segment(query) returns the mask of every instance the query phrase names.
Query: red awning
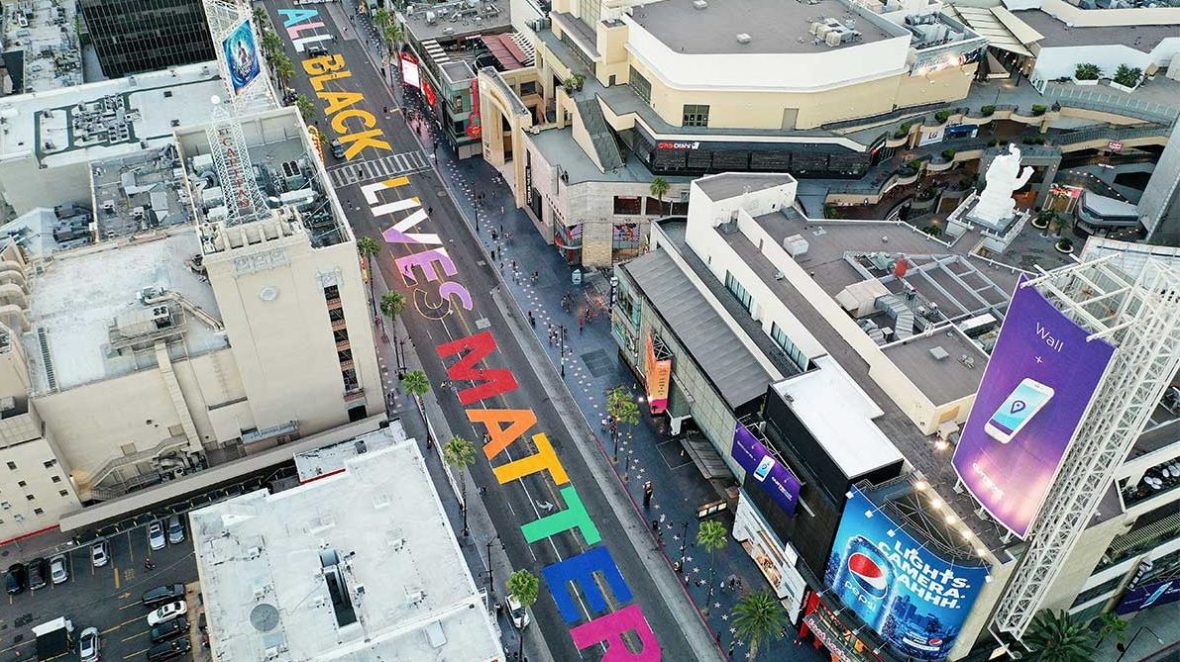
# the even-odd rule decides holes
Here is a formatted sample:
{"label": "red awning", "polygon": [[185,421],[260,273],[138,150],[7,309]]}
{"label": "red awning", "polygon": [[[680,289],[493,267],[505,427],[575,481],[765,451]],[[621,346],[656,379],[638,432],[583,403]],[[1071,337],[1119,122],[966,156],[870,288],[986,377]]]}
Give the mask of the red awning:
{"label": "red awning", "polygon": [[499,63],[503,70],[510,70],[523,68],[525,58],[521,50],[511,39],[509,35],[481,35],[480,39]]}

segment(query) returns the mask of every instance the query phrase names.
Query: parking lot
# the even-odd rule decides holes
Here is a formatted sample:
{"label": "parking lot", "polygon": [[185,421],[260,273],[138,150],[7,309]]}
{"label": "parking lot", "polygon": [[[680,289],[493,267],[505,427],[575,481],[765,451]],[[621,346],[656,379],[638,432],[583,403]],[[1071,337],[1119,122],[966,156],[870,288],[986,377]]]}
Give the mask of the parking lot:
{"label": "parking lot", "polygon": [[[165,584],[177,583],[192,584],[198,579],[191,538],[186,534],[184,542],[150,552],[146,524],[113,534],[107,538],[110,560],[103,568],[92,567],[90,546],[78,547],[65,553],[71,578],[64,583],[0,598],[0,662],[36,659],[34,639],[30,627],[61,616],[73,621],[75,636],[88,627],[97,627],[101,631],[103,660],[143,660],[150,645],[146,616],[150,609],[141,605],[140,596],[146,590]],[[20,558],[14,548],[0,549],[0,566],[4,569],[16,562],[28,562],[30,558]],[[144,560],[150,557],[155,569],[146,570]],[[58,659],[77,660],[76,649],[68,656]],[[195,602],[196,596],[190,591],[189,599]],[[196,618],[188,620],[195,626]]]}

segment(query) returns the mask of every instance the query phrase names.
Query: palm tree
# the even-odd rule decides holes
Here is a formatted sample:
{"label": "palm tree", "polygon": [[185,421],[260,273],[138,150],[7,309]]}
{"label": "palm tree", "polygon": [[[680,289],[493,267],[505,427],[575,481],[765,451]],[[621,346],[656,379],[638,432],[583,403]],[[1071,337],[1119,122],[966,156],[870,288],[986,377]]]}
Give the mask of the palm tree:
{"label": "palm tree", "polygon": [[389,51],[391,58],[397,51],[400,43],[403,37],[403,31],[401,25],[395,21],[384,27],[382,33],[389,47]]}
{"label": "palm tree", "polygon": [[359,255],[364,258],[368,272],[370,289],[370,299],[373,303],[374,317],[376,312],[376,304],[375,297],[373,293],[375,277],[374,268],[374,259],[379,253],[381,248],[377,241],[371,237],[366,236],[358,239],[356,243],[356,248]]}
{"label": "palm tree", "polygon": [[[536,602],[539,592],[539,578],[527,570],[517,570],[510,575],[506,585],[509,592],[520,604],[525,611]],[[523,652],[523,638],[524,632],[521,628],[518,659],[524,659]]]}
{"label": "palm tree", "polygon": [[661,211],[663,211],[663,196],[666,195],[670,187],[669,183],[662,177],[657,176],[650,181],[649,190],[651,195],[660,201]]}
{"label": "palm tree", "polygon": [[763,642],[771,638],[776,640],[781,638],[787,623],[786,613],[776,598],[770,592],[757,592],[743,596],[734,607],[731,622],[736,637],[745,641],[749,646],[749,659],[756,659],[759,648]]}
{"label": "palm tree", "polygon": [[273,32],[268,31],[262,34],[261,41],[261,49],[264,55],[268,60],[273,58],[277,54],[282,52],[283,43],[281,37]]}
{"label": "palm tree", "polygon": [[295,72],[294,64],[290,58],[283,52],[279,52],[269,59],[273,72],[281,87],[286,88],[288,83]]}
{"label": "palm tree", "polygon": [[258,5],[253,8],[252,15],[253,20],[258,31],[261,32],[269,20],[267,13],[264,7],[260,5]]}
{"label": "palm tree", "polygon": [[424,372],[420,370],[408,371],[402,380],[402,387],[404,391],[417,399],[420,406],[422,396],[430,392],[432,388],[428,378]]}
{"label": "palm tree", "polygon": [[398,343],[396,322],[399,316],[406,310],[407,304],[407,298],[399,292],[390,290],[384,293],[381,298],[380,309],[382,314],[390,320],[390,325],[393,329],[393,345],[397,362],[397,369],[399,373],[404,369],[401,363],[401,358],[398,352]]}
{"label": "palm tree", "polygon": [[608,392],[607,403],[607,412],[612,422],[610,429],[612,436],[614,461],[618,462],[618,443],[619,427],[624,424],[633,425],[639,422],[639,407],[632,398],[630,391],[620,386],[615,388]]}
{"label": "palm tree", "polygon": [[299,94],[296,99],[296,106],[305,123],[310,124],[315,120],[317,111],[318,110],[314,102],[305,95]]}
{"label": "palm tree", "polygon": [[715,560],[716,552],[720,551],[726,547],[728,542],[728,532],[723,524],[714,520],[709,520],[701,523],[697,533],[696,545],[710,553],[710,573],[708,597],[703,610],[707,615],[713,598],[715,577]]}
{"label": "palm tree", "polygon": [[1029,650],[1031,659],[1041,662],[1083,662],[1094,659],[1094,648],[1091,640],[1093,636],[1086,627],[1065,611],[1054,612],[1046,610],[1037,614],[1023,638],[1023,642]]}
{"label": "palm tree", "polygon": [[443,448],[443,457],[445,462],[458,470],[460,480],[463,518],[463,536],[469,535],[467,515],[468,509],[465,487],[465,474],[467,467],[475,462],[475,447],[471,442],[458,436],[453,436]]}
{"label": "palm tree", "polygon": [[1098,616],[1099,628],[1097,633],[1099,637],[1096,647],[1100,647],[1107,637],[1114,636],[1118,643],[1122,644],[1126,642],[1127,636],[1126,631],[1128,623],[1113,612],[1104,612]]}

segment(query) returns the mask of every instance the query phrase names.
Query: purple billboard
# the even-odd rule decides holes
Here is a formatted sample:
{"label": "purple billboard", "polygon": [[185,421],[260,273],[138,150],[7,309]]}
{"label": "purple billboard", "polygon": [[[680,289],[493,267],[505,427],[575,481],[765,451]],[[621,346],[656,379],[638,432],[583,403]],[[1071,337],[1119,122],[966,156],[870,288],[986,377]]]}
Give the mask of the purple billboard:
{"label": "purple billboard", "polygon": [[801,487],[801,483],[788,468],[771,456],[767,448],[743,424],[737,423],[731,454],[734,458],[747,472],[745,487],[756,485],[766,492],[787,515],[794,516]]}
{"label": "purple billboard", "polygon": [[1113,355],[1114,347],[1100,339],[1086,341],[1090,333],[1069,319],[1033,287],[1023,287],[1024,277],[1018,284],[971,411],[953,457],[953,468],[969,491],[991,516],[1019,537],[1026,536]]}

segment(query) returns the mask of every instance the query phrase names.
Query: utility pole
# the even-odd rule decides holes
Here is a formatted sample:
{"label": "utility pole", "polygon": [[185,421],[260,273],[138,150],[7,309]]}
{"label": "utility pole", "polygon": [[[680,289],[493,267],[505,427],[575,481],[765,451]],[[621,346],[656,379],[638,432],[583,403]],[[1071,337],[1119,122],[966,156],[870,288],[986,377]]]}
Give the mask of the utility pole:
{"label": "utility pole", "polygon": [[560,351],[561,355],[560,366],[561,377],[565,379],[565,361],[566,351],[565,347],[566,335],[566,329],[564,324],[559,326],[560,332]]}
{"label": "utility pole", "polygon": [[494,535],[486,544],[487,563],[488,571],[488,608],[490,612],[492,608],[494,585],[494,570],[492,561],[491,550],[492,545],[499,537]]}
{"label": "utility pole", "polygon": [[685,555],[687,543],[687,533],[689,522],[686,520],[683,525],[679,559],[682,567],[685,561]]}

